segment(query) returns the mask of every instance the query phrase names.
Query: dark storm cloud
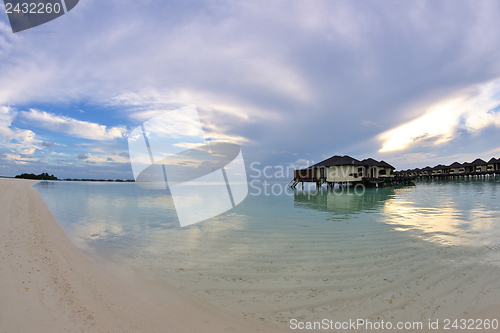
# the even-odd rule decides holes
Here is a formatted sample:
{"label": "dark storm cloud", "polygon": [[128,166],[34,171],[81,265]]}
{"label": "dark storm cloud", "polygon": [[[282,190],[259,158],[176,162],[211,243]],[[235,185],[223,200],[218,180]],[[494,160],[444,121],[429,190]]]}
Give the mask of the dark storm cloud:
{"label": "dark storm cloud", "polygon": [[54,147],[55,145],[55,143],[53,142],[47,142],[43,141],[41,145],[44,147]]}
{"label": "dark storm cloud", "polygon": [[89,158],[87,154],[85,154],[81,153],[83,154],[78,154],[77,157],[77,159],[83,160],[87,160]]}

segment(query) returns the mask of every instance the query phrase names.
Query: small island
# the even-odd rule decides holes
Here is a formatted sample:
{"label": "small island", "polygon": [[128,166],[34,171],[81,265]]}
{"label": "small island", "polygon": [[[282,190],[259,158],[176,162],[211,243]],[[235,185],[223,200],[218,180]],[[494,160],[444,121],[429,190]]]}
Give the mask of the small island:
{"label": "small island", "polygon": [[20,175],[16,175],[15,178],[29,179],[40,180],[59,180],[58,178],[53,175],[49,175],[48,173],[42,173],[38,175],[36,175],[32,173],[23,173]]}
{"label": "small island", "polygon": [[70,178],[60,179],[53,175],[49,175],[48,173],[42,173],[38,175],[36,175],[32,173],[23,173],[19,175],[17,175],[13,178],[23,179],[42,180],[72,181],[93,182],[135,182],[135,180],[131,180],[129,179],[125,180],[121,179],[76,179]]}

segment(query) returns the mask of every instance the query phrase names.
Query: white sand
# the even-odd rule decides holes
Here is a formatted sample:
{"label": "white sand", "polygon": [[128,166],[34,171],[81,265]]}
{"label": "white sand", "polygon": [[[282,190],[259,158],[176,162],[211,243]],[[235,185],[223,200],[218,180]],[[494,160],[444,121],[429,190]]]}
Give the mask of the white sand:
{"label": "white sand", "polygon": [[[36,182],[27,180],[0,179],[0,332],[219,332],[277,332],[272,327],[238,318],[163,282],[136,276],[131,270],[121,267],[100,269],[75,248],[61,229],[37,192],[30,187]],[[111,275],[105,269],[109,269],[115,273]]]}

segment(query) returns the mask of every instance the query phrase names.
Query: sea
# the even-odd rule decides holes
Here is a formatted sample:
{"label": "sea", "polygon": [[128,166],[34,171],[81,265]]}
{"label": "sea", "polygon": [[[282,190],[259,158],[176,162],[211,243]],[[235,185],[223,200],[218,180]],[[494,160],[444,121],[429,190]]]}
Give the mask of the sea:
{"label": "sea", "polygon": [[500,178],[491,177],[482,179],[440,180],[417,181],[415,185],[398,187],[317,189],[313,187],[291,190],[285,182],[268,183],[253,181],[243,202],[225,213],[196,224],[180,227],[173,200],[168,190],[143,189],[132,183],[73,182],[43,181],[34,186],[69,238],[84,254],[101,256],[104,260],[121,260],[138,270],[164,280],[235,315],[288,327],[291,320],[308,321],[325,319],[340,320],[364,318],[368,320],[426,321],[436,318],[453,318],[475,310],[479,311],[498,301],[500,286]]}

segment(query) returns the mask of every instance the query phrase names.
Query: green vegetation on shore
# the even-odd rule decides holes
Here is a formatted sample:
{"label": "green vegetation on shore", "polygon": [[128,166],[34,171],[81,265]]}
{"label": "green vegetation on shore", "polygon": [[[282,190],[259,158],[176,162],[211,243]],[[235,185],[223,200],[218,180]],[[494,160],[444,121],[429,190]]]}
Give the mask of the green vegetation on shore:
{"label": "green vegetation on shore", "polygon": [[[38,175],[36,175],[32,173],[23,173],[20,175],[16,175],[15,178],[27,179],[40,180],[61,180],[59,179],[53,175],[49,175],[48,173],[42,173]],[[76,181],[97,182],[134,182],[134,180],[129,180],[115,179],[117,180],[109,179],[77,179],[67,178],[62,180],[67,181]]]}
{"label": "green vegetation on shore", "polygon": [[42,173],[38,175],[36,175],[32,173],[28,174],[29,173],[23,173],[20,175],[16,175],[15,178],[29,179],[42,180],[59,180],[58,178],[53,175],[49,175],[48,173]]}

